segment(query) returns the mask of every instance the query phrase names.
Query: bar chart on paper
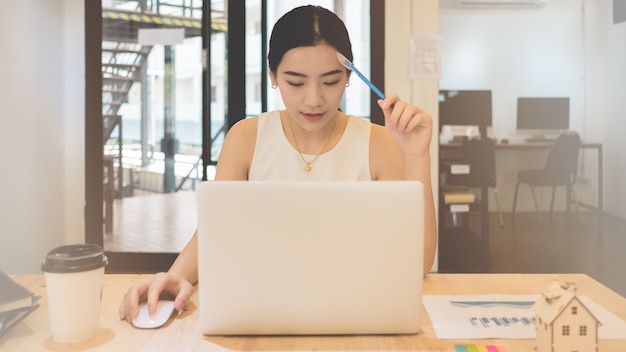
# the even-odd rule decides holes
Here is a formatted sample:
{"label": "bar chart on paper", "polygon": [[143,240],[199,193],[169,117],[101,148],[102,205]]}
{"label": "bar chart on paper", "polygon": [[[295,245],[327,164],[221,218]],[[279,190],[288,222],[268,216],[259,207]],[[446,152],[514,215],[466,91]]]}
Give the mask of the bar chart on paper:
{"label": "bar chart on paper", "polygon": [[534,317],[519,316],[503,317],[493,316],[487,317],[484,316],[480,317],[470,317],[469,319],[470,323],[474,326],[480,325],[485,328],[491,328],[495,326],[500,327],[509,327],[518,325],[521,326],[532,326],[534,323]]}
{"label": "bar chart on paper", "polygon": [[[470,311],[478,313],[490,312],[492,313],[501,312],[510,314],[480,314],[467,316],[468,322],[473,326],[481,326],[482,328],[489,329],[496,327],[520,327],[533,326],[535,318],[530,310],[535,301],[469,301],[448,301],[452,307],[467,308],[477,308]],[[503,308],[507,312],[502,312]]]}
{"label": "bar chart on paper", "polygon": [[481,296],[423,296],[423,302],[435,329],[438,338],[466,338],[470,339],[483,338],[507,338],[530,339],[535,338],[535,315],[531,308],[539,296],[537,295],[516,296],[500,295],[496,296],[485,295]]}

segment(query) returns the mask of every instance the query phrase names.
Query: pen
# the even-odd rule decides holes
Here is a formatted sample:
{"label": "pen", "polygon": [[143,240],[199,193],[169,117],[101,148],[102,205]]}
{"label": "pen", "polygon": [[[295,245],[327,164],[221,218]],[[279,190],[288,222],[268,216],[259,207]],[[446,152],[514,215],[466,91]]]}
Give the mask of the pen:
{"label": "pen", "polygon": [[350,70],[355,72],[381,99],[385,99],[385,95],[367,78],[344,56],[341,53],[337,52],[336,54],[339,61],[343,66]]}

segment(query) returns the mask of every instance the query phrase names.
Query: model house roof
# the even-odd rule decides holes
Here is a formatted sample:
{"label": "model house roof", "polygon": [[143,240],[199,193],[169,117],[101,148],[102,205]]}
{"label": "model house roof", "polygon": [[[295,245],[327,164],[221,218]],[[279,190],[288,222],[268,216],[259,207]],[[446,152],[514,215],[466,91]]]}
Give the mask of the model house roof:
{"label": "model house roof", "polygon": [[554,281],[548,289],[542,293],[542,295],[533,306],[532,308],[536,315],[548,324],[551,324],[569,304],[574,299],[590,313],[597,322],[600,322],[584,304],[583,302],[576,298],[575,289],[568,289],[569,286],[563,286],[556,281]]}

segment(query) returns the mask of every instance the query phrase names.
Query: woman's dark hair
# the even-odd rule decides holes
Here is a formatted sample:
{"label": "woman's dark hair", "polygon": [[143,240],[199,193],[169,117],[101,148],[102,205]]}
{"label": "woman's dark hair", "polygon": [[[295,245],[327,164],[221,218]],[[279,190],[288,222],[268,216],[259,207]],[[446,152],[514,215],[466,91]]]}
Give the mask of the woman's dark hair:
{"label": "woman's dark hair", "polygon": [[268,58],[268,64],[270,71],[275,72],[284,55],[288,50],[299,47],[308,46],[314,46],[322,44],[328,44],[336,49],[349,60],[353,62],[353,56],[350,39],[344,23],[336,14],[320,6],[308,5],[295,8],[281,17],[275,24],[270,38]]}

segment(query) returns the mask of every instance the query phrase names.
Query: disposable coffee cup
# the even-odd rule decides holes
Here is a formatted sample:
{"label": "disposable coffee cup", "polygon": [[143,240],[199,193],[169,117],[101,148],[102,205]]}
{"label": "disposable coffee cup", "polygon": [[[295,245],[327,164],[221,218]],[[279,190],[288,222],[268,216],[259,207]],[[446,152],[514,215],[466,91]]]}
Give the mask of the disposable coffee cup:
{"label": "disposable coffee cup", "polygon": [[101,247],[93,244],[77,244],[58,247],[48,252],[41,268],[45,275],[45,279],[48,302],[50,326],[53,340],[59,343],[76,343],[88,340],[96,335],[98,329],[104,273],[104,269],[108,262]]}

